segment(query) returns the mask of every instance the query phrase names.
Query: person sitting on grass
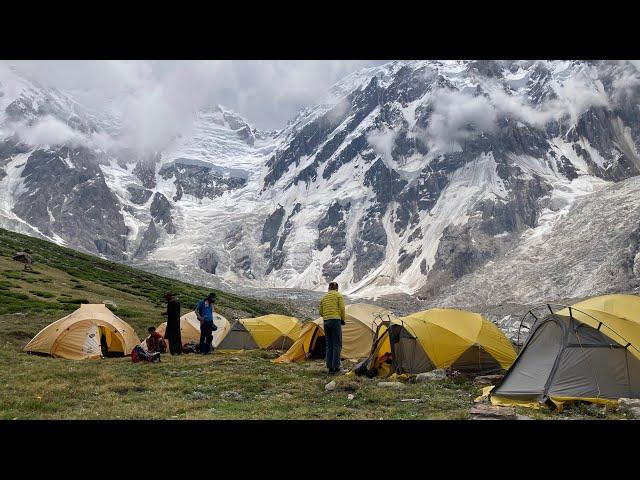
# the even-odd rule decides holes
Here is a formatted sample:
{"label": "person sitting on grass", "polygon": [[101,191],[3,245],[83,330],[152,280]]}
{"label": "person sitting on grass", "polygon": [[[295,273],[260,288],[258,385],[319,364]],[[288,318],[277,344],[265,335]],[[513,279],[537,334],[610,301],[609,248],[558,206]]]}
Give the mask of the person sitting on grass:
{"label": "person sitting on grass", "polygon": [[166,346],[165,341],[162,335],[157,332],[155,326],[150,326],[148,329],[149,335],[146,340],[147,351],[151,353],[159,352],[160,353],[166,353]]}

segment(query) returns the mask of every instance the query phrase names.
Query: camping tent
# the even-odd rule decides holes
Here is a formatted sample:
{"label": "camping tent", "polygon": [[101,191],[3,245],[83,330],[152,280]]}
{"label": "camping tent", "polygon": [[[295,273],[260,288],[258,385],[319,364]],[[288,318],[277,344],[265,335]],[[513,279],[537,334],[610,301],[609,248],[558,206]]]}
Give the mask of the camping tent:
{"label": "camping tent", "polygon": [[[342,357],[352,359],[362,358],[369,355],[378,325],[392,314],[387,310],[373,305],[363,304],[349,304],[345,308],[346,317],[345,324],[342,328]],[[322,317],[304,325],[299,337],[287,352],[275,360],[276,363],[281,363],[317,358],[324,358],[326,345],[324,335]]]}
{"label": "camping tent", "polygon": [[52,323],[43,329],[25,346],[24,351],[32,353],[39,353],[76,360],[101,357],[101,337],[105,336],[108,353],[116,355],[129,355],[134,346],[141,342],[132,327],[112,313],[104,304],[83,304],[72,313]]}
{"label": "camping tent", "polygon": [[495,373],[509,368],[515,359],[516,353],[510,342],[498,327],[477,313],[448,308],[434,308],[392,320],[381,326],[370,356],[355,368],[357,373],[373,376],[394,373],[407,373],[414,374],[428,371],[438,368],[451,368],[465,373],[484,374]]}
{"label": "camping tent", "polygon": [[587,300],[555,312],[548,306],[551,313],[535,322],[532,326],[527,340],[512,367],[502,381],[492,390],[486,388],[485,395],[491,391],[491,402],[496,405],[517,405],[538,408],[542,404],[561,408],[564,402],[579,400],[605,404],[616,401],[621,397],[640,397],[640,297],[628,295],[608,295]]}
{"label": "camping tent", "polygon": [[239,319],[235,321],[226,335],[221,341],[218,346],[220,350],[258,349],[286,349],[290,347],[298,336],[300,332],[301,326],[297,318],[281,315],[272,314],[259,317]]}
{"label": "camping tent", "polygon": [[[182,343],[195,342],[193,343],[199,344],[200,338],[200,323],[196,315],[195,311],[192,311],[180,317],[180,323],[181,339]],[[213,339],[212,343],[213,347],[217,347],[222,340],[228,333],[231,327],[230,322],[220,314],[216,313],[214,320],[217,330],[213,332]],[[166,331],[166,321],[156,328],[157,332],[164,336]]]}

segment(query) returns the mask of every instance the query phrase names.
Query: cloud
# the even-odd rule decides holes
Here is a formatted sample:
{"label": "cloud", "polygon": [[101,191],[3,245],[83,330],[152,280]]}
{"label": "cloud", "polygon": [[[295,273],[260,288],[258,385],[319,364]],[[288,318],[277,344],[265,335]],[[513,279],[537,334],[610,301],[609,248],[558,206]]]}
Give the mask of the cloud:
{"label": "cloud", "polygon": [[7,62],[43,85],[68,91],[82,103],[98,111],[107,111],[122,119],[124,130],[127,134],[123,141],[138,148],[160,149],[178,132],[183,133],[191,127],[198,109],[205,106],[220,104],[242,115],[253,126],[265,130],[281,129],[300,109],[324,101],[330,87],[345,76],[363,67],[384,63],[379,61],[309,61],[285,60],[263,61],[115,61],[21,61]]}
{"label": "cloud", "polygon": [[[220,104],[240,114],[253,126],[267,130],[283,128],[300,109],[325,101],[331,86],[345,76],[362,68],[383,63],[367,61],[123,61],[20,61],[0,63],[0,67],[10,64],[46,86],[52,86],[69,92],[82,103],[99,112],[108,112],[120,120],[123,134],[118,140],[125,145],[144,150],[161,150],[178,134],[188,133],[200,107]],[[606,64],[606,68],[611,68],[614,81],[610,99],[597,78],[597,67],[591,67],[552,85],[557,97],[535,106],[525,96],[507,93],[502,85],[486,79],[482,85],[485,95],[477,95],[444,88],[434,91],[431,97],[433,112],[427,131],[422,132],[431,150],[444,152],[458,149],[461,141],[479,131],[494,131],[499,116],[509,116],[532,126],[541,127],[551,121],[569,117],[574,121],[591,106],[603,106],[620,100],[622,94],[640,86],[640,61],[629,61],[619,65]],[[74,141],[82,140],[48,119],[40,124],[37,132],[25,135],[32,139],[73,137]],[[390,135],[372,134],[370,143],[386,158],[390,149]],[[95,136],[87,139],[92,145],[108,142],[108,138]],[[44,132],[45,127],[53,129],[50,134]]]}
{"label": "cloud", "polygon": [[77,131],[68,126],[67,124],[52,116],[48,115],[40,119],[32,125],[28,125],[24,123],[18,123],[10,125],[10,129],[25,143],[32,146],[41,145],[54,145],[68,143],[75,145],[87,143],[87,138]]}
{"label": "cloud", "polygon": [[459,142],[470,137],[477,131],[492,132],[496,127],[498,111],[488,98],[480,95],[476,96],[454,90],[444,88],[434,91],[432,98],[433,111],[426,132],[426,141],[429,149],[438,154],[445,153],[459,149]]}
{"label": "cloud", "polygon": [[615,72],[612,84],[614,91],[612,95],[613,100],[617,103],[625,101],[627,97],[640,87],[640,61],[631,61],[627,62],[621,62],[621,65],[615,66]]}
{"label": "cloud", "polygon": [[40,118],[32,124],[28,124],[24,122],[15,122],[7,124],[4,129],[0,134],[2,137],[6,137],[15,135],[19,137],[21,141],[30,146],[67,144],[73,146],[82,146],[94,149],[99,149],[106,151],[119,145],[104,131],[94,132],[90,134],[85,134],[72,128],[66,123],[59,119],[51,115],[47,115]]}
{"label": "cloud", "polygon": [[[416,133],[424,138],[433,154],[446,153],[460,149],[460,141],[469,138],[479,131],[493,133],[497,127],[497,120],[501,117],[508,117],[537,128],[543,127],[550,122],[568,117],[574,124],[583,113],[593,106],[609,106],[610,102],[607,94],[594,72],[587,71],[550,85],[557,96],[538,105],[532,105],[528,98],[516,93],[509,94],[500,83],[488,80],[482,85],[485,95],[476,95],[446,88],[435,90],[431,98],[433,111],[426,131]],[[614,89],[623,87],[631,85],[635,78],[627,77],[618,77],[619,84]]]}
{"label": "cloud", "polygon": [[386,163],[392,162],[392,152],[397,135],[397,131],[390,129],[385,129],[383,130],[375,130],[369,133],[366,138],[368,142],[373,148],[376,153],[381,156]]}

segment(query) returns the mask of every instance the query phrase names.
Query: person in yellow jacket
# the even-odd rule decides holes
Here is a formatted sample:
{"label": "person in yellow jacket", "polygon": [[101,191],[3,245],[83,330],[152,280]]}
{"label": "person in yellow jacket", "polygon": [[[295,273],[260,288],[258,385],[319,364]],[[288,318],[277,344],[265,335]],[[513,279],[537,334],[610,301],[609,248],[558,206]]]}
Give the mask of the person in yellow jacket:
{"label": "person in yellow jacket", "polygon": [[323,319],[324,323],[324,330],[326,341],[326,355],[325,359],[329,374],[336,374],[341,372],[340,364],[342,341],[342,331],[341,326],[345,324],[345,309],[344,298],[338,291],[338,284],[335,282],[331,282],[328,287],[328,293],[324,295],[319,304],[319,312]]}

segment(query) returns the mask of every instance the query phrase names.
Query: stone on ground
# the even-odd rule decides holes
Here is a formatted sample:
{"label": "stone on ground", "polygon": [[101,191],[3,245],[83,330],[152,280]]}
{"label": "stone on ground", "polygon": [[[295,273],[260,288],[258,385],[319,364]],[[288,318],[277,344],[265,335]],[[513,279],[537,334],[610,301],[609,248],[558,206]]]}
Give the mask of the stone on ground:
{"label": "stone on ground", "polygon": [[242,395],[235,391],[225,391],[220,394],[221,399],[222,398],[227,398],[239,401],[243,399]]}
{"label": "stone on ground", "polygon": [[483,387],[497,384],[505,375],[484,375],[475,377],[474,381],[474,385],[478,387]]}
{"label": "stone on ground", "polygon": [[419,382],[439,381],[447,379],[446,371],[443,369],[436,369],[431,371],[418,374],[415,378],[415,381],[421,383]]}
{"label": "stone on ground", "polygon": [[504,407],[480,404],[479,404],[470,409],[471,418],[477,420],[520,420],[529,419],[529,417],[518,415],[515,413],[515,409],[510,407]]}
{"label": "stone on ground", "polygon": [[628,412],[633,419],[636,420],[640,420],[640,407],[631,407],[628,411]]}
{"label": "stone on ground", "polygon": [[622,413],[628,413],[633,408],[640,408],[640,399],[634,398],[620,398],[618,401],[618,410]]}
{"label": "stone on ground", "polygon": [[331,391],[335,390],[336,386],[336,383],[333,379],[332,381],[326,384],[325,386],[325,390],[327,391]]}
{"label": "stone on ground", "polygon": [[377,384],[379,387],[388,388],[403,388],[404,384],[400,382],[380,382]]}

